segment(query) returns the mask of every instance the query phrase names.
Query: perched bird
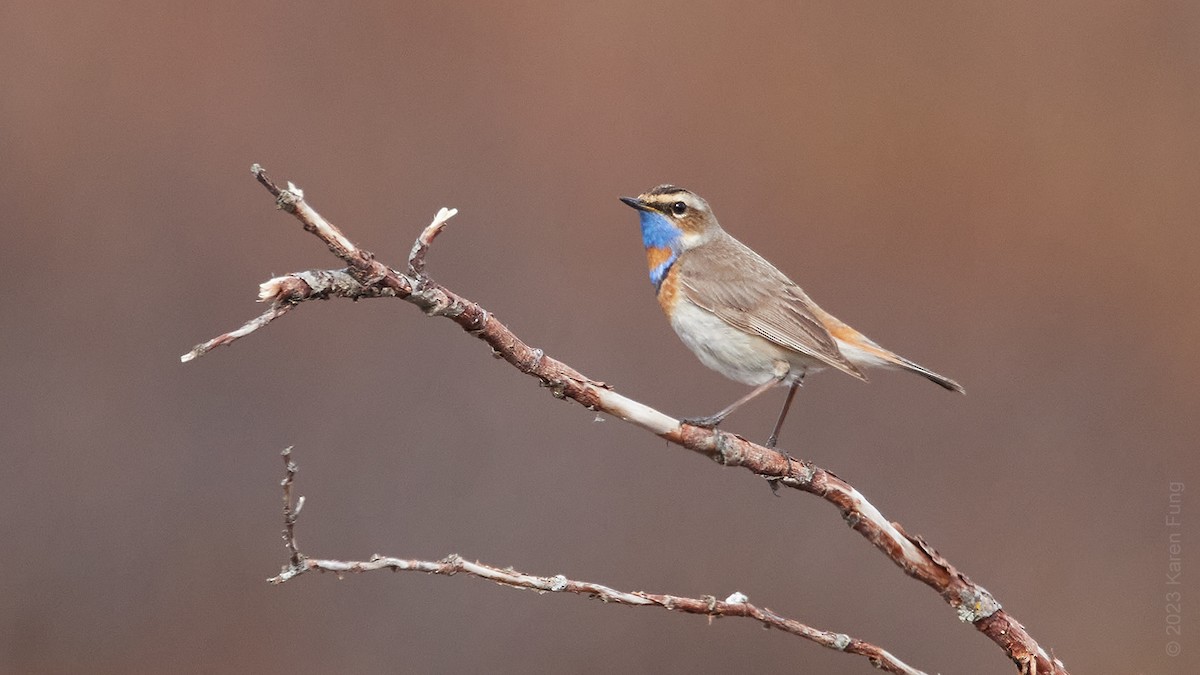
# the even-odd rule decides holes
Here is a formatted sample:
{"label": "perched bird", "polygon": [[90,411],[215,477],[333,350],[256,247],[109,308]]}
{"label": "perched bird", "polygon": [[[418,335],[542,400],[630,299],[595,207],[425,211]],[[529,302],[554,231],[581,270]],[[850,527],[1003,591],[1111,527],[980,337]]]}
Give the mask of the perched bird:
{"label": "perched bird", "polygon": [[705,365],[731,379],[754,386],[753,390],[714,415],[684,421],[711,429],[739,407],[777,384],[789,387],[785,403],[767,445],[773,448],[797,388],[807,372],[831,367],[864,381],[863,367],[883,367],[912,371],[951,391],[965,392],[956,382],[885,349],[816,305],[802,289],[766,260],[724,231],[706,201],[691,191],[672,185],[661,185],[635,198],[621,197],[621,201],[638,210],[651,279],[660,304],[679,337]]}

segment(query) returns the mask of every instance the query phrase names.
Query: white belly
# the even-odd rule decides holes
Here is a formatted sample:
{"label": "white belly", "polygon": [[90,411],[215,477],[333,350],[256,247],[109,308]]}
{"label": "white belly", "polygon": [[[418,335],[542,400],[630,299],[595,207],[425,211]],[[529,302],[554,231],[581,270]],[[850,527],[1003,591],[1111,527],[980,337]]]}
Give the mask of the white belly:
{"label": "white belly", "polygon": [[804,371],[819,369],[822,364],[803,355],[785,349],[759,336],[746,333],[731,326],[711,313],[685,301],[679,301],[673,309],[671,320],[672,326],[682,341],[699,359],[703,364],[733,380],[750,385],[760,385],[774,378],[780,363],[786,364],[790,370],[783,382],[789,383],[803,376]]}

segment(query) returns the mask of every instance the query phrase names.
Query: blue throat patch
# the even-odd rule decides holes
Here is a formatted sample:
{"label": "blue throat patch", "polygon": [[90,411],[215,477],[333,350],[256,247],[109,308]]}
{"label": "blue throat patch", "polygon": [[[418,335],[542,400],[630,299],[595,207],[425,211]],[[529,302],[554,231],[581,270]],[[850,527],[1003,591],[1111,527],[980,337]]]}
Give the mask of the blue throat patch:
{"label": "blue throat patch", "polygon": [[678,257],[679,253],[678,245],[682,231],[668,220],[664,215],[655,212],[639,211],[644,246],[648,249],[653,248],[669,248],[672,252],[669,258],[649,271],[650,279],[657,289]]}
{"label": "blue throat patch", "polygon": [[665,216],[657,212],[639,211],[644,247],[649,248],[653,247],[660,248],[675,248],[682,231],[668,220]]}

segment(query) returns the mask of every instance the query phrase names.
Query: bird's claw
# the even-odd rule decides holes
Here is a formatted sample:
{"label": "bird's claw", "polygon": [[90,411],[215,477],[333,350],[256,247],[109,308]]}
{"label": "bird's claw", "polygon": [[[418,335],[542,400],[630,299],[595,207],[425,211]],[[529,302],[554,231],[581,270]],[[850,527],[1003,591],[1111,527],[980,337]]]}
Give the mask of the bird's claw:
{"label": "bird's claw", "polygon": [[689,425],[707,429],[714,429],[723,421],[724,417],[716,415],[708,416],[690,418],[682,418],[682,422]]}

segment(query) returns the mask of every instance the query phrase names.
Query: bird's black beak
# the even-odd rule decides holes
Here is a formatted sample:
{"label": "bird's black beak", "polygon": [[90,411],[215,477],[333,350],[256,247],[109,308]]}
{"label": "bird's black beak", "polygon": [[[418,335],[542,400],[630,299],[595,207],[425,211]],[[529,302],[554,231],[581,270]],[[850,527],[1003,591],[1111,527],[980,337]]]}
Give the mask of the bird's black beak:
{"label": "bird's black beak", "polygon": [[636,198],[624,197],[620,197],[620,200],[627,205],[640,211],[653,211],[652,208],[640,200]]}

